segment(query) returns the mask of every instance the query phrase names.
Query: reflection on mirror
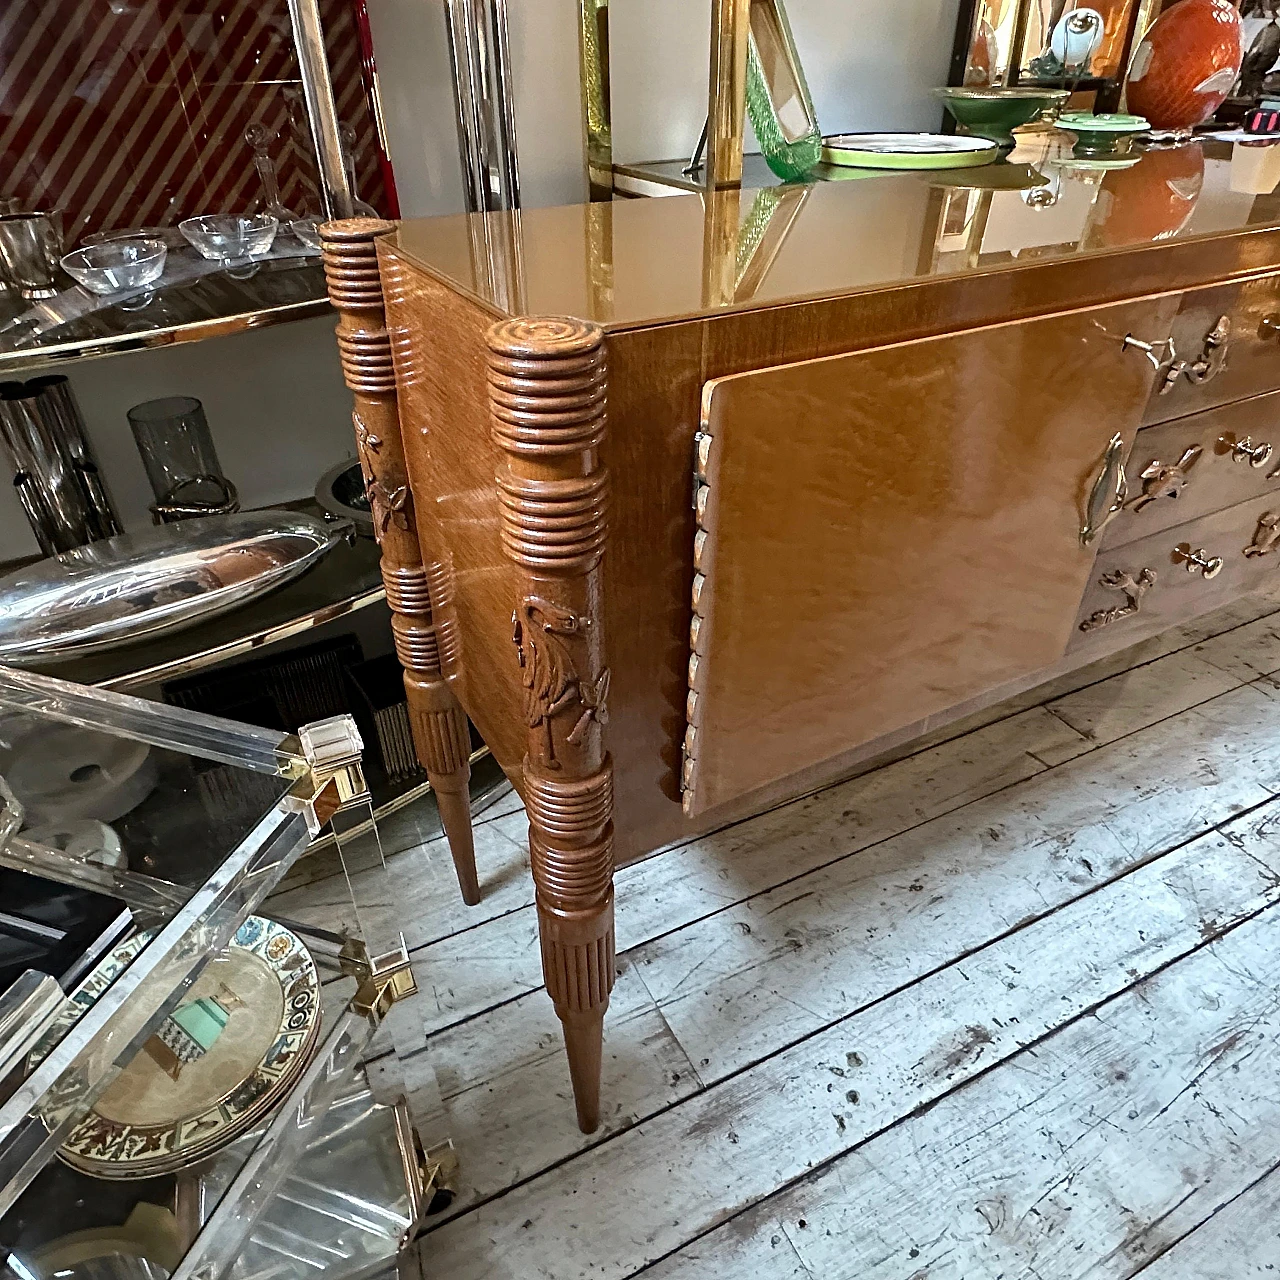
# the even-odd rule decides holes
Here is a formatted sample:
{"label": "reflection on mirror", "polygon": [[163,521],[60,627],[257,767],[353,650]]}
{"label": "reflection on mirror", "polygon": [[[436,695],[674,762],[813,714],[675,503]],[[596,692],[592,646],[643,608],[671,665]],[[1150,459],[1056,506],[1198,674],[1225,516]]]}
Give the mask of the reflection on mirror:
{"label": "reflection on mirror", "polygon": [[1156,0],[961,0],[952,68],[951,84],[976,86],[1051,85],[1096,92],[1098,111],[1115,110],[1132,48],[1155,16]]}

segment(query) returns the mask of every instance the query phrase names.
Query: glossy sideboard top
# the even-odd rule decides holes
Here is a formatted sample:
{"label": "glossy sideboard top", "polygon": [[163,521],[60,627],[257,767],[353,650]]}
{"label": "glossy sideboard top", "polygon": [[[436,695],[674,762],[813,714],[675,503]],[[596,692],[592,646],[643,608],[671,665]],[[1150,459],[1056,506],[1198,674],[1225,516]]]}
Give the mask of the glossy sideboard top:
{"label": "glossy sideboard top", "polygon": [[1129,167],[1102,168],[1071,160],[1067,135],[1046,129],[1025,137],[1007,163],[951,172],[887,174],[845,169],[848,180],[716,192],[708,201],[700,194],[405,221],[394,234],[401,254],[498,313],[574,315],[616,328],[638,327],[710,312],[874,290],[931,278],[1005,271],[1038,263],[1095,257],[1173,240],[1196,240],[1280,228],[1280,194],[1269,194],[1280,178],[1280,147],[1207,142],[1146,151]]}

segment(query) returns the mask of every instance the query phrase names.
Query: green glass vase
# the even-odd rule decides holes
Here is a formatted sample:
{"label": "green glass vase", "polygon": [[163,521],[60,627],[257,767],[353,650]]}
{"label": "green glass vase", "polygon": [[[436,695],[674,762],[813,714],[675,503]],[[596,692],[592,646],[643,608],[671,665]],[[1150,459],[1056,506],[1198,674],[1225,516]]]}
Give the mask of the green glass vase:
{"label": "green glass vase", "polygon": [[747,113],[769,168],[784,181],[802,178],[819,162],[823,140],[782,0],[751,0],[746,97]]}

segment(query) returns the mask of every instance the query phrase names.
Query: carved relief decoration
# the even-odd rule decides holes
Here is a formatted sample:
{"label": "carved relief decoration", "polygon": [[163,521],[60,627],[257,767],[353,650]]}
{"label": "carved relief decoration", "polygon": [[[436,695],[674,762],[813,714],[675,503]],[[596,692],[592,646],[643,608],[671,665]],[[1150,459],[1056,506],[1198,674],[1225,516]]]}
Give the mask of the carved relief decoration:
{"label": "carved relief decoration", "polygon": [[608,724],[607,695],[611,672],[606,666],[594,682],[581,679],[565,637],[583,637],[593,625],[589,617],[581,616],[539,596],[525,596],[512,616],[513,632],[525,693],[525,709],[528,728],[540,730],[542,739],[542,763],[553,770],[561,767],[555,755],[551,725],[555,716],[576,708],[576,720],[566,739],[572,746],[580,745],[589,723]]}
{"label": "carved relief decoration", "polygon": [[377,536],[380,540],[393,523],[401,530],[409,530],[411,494],[407,483],[388,488],[384,477],[380,477],[376,466],[383,443],[382,437],[370,430],[359,411],[354,410],[352,416],[361,468],[365,481],[365,492],[370,505]]}
{"label": "carved relief decoration", "polygon": [[1267,512],[1260,517],[1251,545],[1244,548],[1243,553],[1247,558],[1255,558],[1271,554],[1280,542],[1280,514]]}
{"label": "carved relief decoration", "polygon": [[408,530],[410,526],[408,511],[411,496],[407,485],[401,485],[388,492],[378,480],[366,483],[366,493],[374,519],[375,528],[380,539],[394,523],[400,530]]}
{"label": "carved relief decoration", "polygon": [[599,454],[605,438],[607,381],[604,335],[598,327],[570,317],[523,317],[497,323],[487,332],[487,377],[493,437],[501,456],[496,478],[503,548],[515,571],[514,641],[520,669],[528,734],[522,770],[544,980],[563,1027],[579,1125],[587,1133],[599,1126],[603,1020],[614,981],[612,768],[599,726],[606,724],[610,672],[604,661],[601,564],[606,545],[608,476]]}
{"label": "carved relief decoration", "polygon": [[1203,447],[1198,443],[1187,448],[1177,463],[1167,464],[1154,460],[1142,471],[1140,477],[1143,482],[1142,492],[1125,505],[1136,514],[1161,497],[1177,498],[1189,480],[1188,472],[1203,454]]}
{"label": "carved relief decoration", "polygon": [[1157,578],[1155,571],[1145,567],[1136,577],[1123,569],[1101,577],[1098,583],[1106,588],[1122,592],[1126,598],[1125,604],[1096,612],[1080,623],[1079,629],[1083,632],[1093,631],[1139,612],[1142,599],[1150,588],[1155,585]]}
{"label": "carved relief decoration", "polygon": [[372,464],[367,462],[365,455],[369,453],[376,454],[380,451],[382,444],[381,438],[370,431],[357,410],[353,410],[352,416],[357,442],[357,446],[363,462],[365,462],[367,472],[372,472]]}
{"label": "carved relief decoration", "polygon": [[[475,865],[469,796],[470,742],[467,719],[441,667],[439,628],[414,520],[413,500],[404,454],[393,356],[377,253],[377,239],[395,228],[391,223],[368,219],[350,219],[325,223],[321,231],[325,275],[331,301],[340,315],[336,338],[345,380],[354,397],[352,424],[379,550],[396,654],[404,670],[410,725],[418,758],[425,767],[437,801],[464,900],[471,905],[481,900]],[[449,641],[453,667],[460,665],[455,642]]]}

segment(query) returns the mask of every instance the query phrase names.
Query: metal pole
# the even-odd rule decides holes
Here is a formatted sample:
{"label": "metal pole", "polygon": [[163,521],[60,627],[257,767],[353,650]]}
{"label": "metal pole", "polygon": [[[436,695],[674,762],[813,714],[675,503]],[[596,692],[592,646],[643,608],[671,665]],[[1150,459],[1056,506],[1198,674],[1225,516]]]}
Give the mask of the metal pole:
{"label": "metal pole", "polygon": [[351,218],[354,211],[339,129],[339,124],[325,48],[317,0],[288,0],[300,73],[320,177],[320,191],[327,220]]}
{"label": "metal pole", "polygon": [[608,201],[613,195],[609,30],[609,0],[579,0],[579,39],[581,96],[584,124],[588,190],[590,201]]}
{"label": "metal pole", "polygon": [[742,176],[748,43],[750,28],[750,0],[712,0],[712,15],[709,102],[709,127],[707,187],[740,185]]}
{"label": "metal pole", "polygon": [[454,80],[460,155],[468,210],[487,211],[519,208],[520,199],[513,98],[505,0],[446,0],[445,15]]}

